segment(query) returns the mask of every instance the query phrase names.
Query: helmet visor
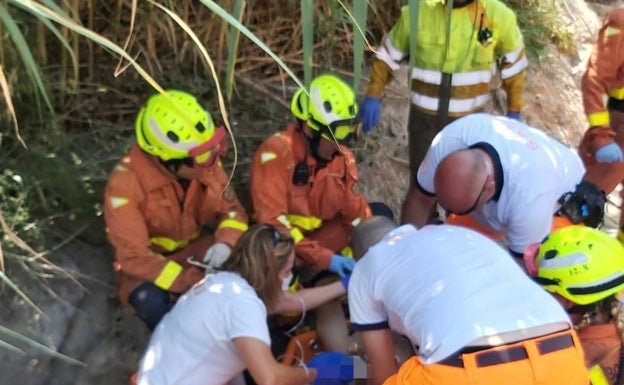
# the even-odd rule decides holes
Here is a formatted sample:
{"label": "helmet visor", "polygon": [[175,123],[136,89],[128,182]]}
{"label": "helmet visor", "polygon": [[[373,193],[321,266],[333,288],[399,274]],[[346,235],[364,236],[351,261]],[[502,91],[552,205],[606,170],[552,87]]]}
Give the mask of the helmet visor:
{"label": "helmet visor", "polygon": [[204,143],[189,150],[189,157],[193,159],[194,166],[201,168],[209,168],[213,166],[219,158],[225,155],[227,151],[227,143],[225,139],[225,129],[222,127],[218,127],[215,131],[215,133],[211,139]]}
{"label": "helmet visor", "polygon": [[335,121],[327,125],[325,125],[313,119],[309,119],[313,127],[318,127],[322,136],[331,141],[335,140],[343,144],[348,143],[355,135],[356,137],[361,124],[358,116],[351,119],[344,119]]}

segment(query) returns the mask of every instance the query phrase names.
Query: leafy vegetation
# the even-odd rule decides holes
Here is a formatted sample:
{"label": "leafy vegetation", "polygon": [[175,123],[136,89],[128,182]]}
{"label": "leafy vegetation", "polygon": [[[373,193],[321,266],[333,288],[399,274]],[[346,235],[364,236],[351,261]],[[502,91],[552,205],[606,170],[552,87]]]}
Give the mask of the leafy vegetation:
{"label": "leafy vegetation", "polygon": [[[292,79],[308,79],[319,71],[331,70],[354,78],[358,84],[366,45],[360,31],[364,32],[367,41],[374,45],[391,26],[405,0],[369,1],[365,9],[360,2],[309,0],[256,0],[139,2],[118,0],[58,1],[0,0],[0,88],[7,107],[0,112],[0,124],[16,129],[0,132],[0,161],[6,167],[0,182],[0,191],[5,197],[0,209],[10,228],[37,248],[42,247],[44,228],[60,217],[72,220],[99,216],[101,192],[110,168],[131,139],[134,115],[141,102],[161,84],[182,87],[217,106],[217,85],[223,84],[227,95],[235,100],[254,94],[281,106],[296,86]],[[538,58],[548,42],[554,42],[564,50],[571,50],[571,36],[558,21],[555,0],[505,0],[516,10],[530,55]],[[21,252],[5,235],[3,247],[16,255]],[[224,103],[220,121],[232,106]],[[214,63],[215,73],[210,72],[209,61]],[[245,138],[233,127],[238,139]]]}

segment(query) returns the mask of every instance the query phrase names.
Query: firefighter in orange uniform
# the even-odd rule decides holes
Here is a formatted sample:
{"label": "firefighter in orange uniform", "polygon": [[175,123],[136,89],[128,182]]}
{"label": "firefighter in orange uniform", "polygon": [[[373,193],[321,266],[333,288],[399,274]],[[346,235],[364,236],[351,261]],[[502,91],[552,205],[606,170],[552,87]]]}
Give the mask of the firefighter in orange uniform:
{"label": "firefighter in orange uniform", "polygon": [[[584,108],[590,127],[584,136],[579,147],[580,154],[586,164],[587,172],[585,178],[599,186],[607,195],[614,190],[616,186],[624,181],[624,159],[622,151],[624,144],[624,7],[612,11],[605,19],[582,79],[581,86]],[[618,238],[624,242],[624,234],[621,229],[624,224],[624,215],[621,211],[620,216]]]}
{"label": "firefighter in orange uniform", "polygon": [[[290,233],[295,241],[296,263],[302,279],[306,281],[322,270],[328,270],[345,278],[351,271],[355,263],[350,256],[349,242],[352,229],[363,219],[371,216],[370,206],[358,188],[358,175],[354,155],[345,145],[355,134],[356,129],[358,108],[353,90],[342,80],[334,75],[324,74],[312,79],[308,89],[299,89],[292,98],[291,111],[298,121],[265,140],[256,151],[253,159],[250,189],[254,211],[258,222],[271,224]],[[344,330],[329,338],[320,337],[336,343],[332,350],[346,350],[345,341],[336,342],[340,338],[346,337],[346,325]],[[317,323],[324,313],[330,318],[338,312],[338,308],[329,311],[326,305],[317,310]],[[380,207],[391,217],[391,210],[383,204],[373,204]]]}
{"label": "firefighter in orange uniform", "polygon": [[[121,301],[130,304],[151,330],[172,307],[172,299],[185,292],[204,276],[204,271],[192,265],[193,259],[215,268],[228,259],[230,248],[247,228],[247,216],[235,193],[228,185],[228,177],[221,165],[220,158],[227,152],[227,137],[223,127],[216,128],[211,116],[191,94],[176,90],[169,90],[164,94],[156,94],[149,98],[138,114],[136,128],[137,143],[133,144],[128,153],[115,167],[106,186],[104,215],[109,239],[115,250],[115,264]],[[209,226],[216,230],[207,232]]]}

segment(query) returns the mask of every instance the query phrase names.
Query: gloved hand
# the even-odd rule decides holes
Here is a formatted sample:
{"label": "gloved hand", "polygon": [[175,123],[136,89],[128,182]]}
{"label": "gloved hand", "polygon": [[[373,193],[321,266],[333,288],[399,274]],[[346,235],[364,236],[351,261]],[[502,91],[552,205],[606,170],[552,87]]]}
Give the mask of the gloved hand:
{"label": "gloved hand", "polygon": [[340,281],[345,289],[345,291],[348,291],[348,286],[350,281],[351,275],[351,273],[348,273],[340,278]]}
{"label": "gloved hand", "polygon": [[624,159],[622,152],[618,144],[614,143],[610,143],[597,149],[594,154],[596,159],[600,163],[605,163],[622,162]]}
{"label": "gloved hand", "polygon": [[337,352],[324,352],[313,357],[307,365],[309,367],[317,369],[317,376],[313,385],[348,385],[354,378],[354,361],[353,356],[349,356],[343,353]]}
{"label": "gloved hand", "polygon": [[334,254],[331,259],[329,266],[329,270],[337,274],[341,277],[343,277],[352,271],[355,264],[355,260],[338,254]]}
{"label": "gloved hand", "polygon": [[203,259],[203,263],[207,265],[210,268],[217,268],[221,266],[228,258],[231,252],[230,246],[224,243],[218,242],[209,247]]}
{"label": "gloved hand", "polygon": [[366,97],[360,106],[360,110],[359,114],[362,121],[362,130],[366,133],[370,132],[374,126],[375,126],[379,123],[381,112],[381,102],[380,98],[374,97]]}
{"label": "gloved hand", "polygon": [[521,117],[519,112],[508,112],[506,116],[511,119],[522,122]]}

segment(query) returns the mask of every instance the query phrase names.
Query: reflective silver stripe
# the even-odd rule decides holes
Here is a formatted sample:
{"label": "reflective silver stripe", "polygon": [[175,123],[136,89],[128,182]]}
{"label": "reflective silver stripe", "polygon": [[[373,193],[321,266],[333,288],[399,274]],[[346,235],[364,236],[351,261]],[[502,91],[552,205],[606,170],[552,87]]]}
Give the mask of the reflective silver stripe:
{"label": "reflective silver stripe", "polygon": [[522,59],[511,66],[506,68],[502,69],[501,73],[501,77],[504,79],[508,79],[516,75],[521,72],[527,67],[528,63],[526,57],[522,57]]}
{"label": "reflective silver stripe", "polygon": [[407,55],[395,49],[387,36],[383,45],[377,48],[375,56],[380,60],[387,64],[394,72],[400,68],[400,61]]}
{"label": "reflective silver stripe", "polygon": [[[462,73],[454,73],[452,76],[451,86],[467,86],[485,83],[490,83],[493,75],[493,66],[491,70],[474,71]],[[430,84],[441,85],[442,73],[439,71],[431,70],[419,68],[414,68],[412,71],[412,79],[418,80]]]}
{"label": "reflective silver stripe", "polygon": [[[466,112],[472,111],[481,107],[487,103],[489,99],[489,94],[484,94],[470,99],[451,99],[449,102],[449,112],[453,113]],[[439,99],[412,92],[411,99],[412,103],[415,105],[425,109],[435,111],[438,109]]]}
{"label": "reflective silver stripe", "polygon": [[[621,278],[623,274],[622,271],[618,271],[614,273],[605,278],[591,282],[589,282],[583,285],[568,285],[566,290],[581,289],[598,286],[602,285]],[[579,269],[583,269],[580,266]]]}
{"label": "reflective silver stripe", "polygon": [[387,51],[390,57],[393,61],[398,62],[404,59],[407,55],[407,53],[401,51],[394,47],[391,40],[389,35],[387,35],[384,40],[383,45],[383,46]]}
{"label": "reflective silver stripe", "polygon": [[585,263],[588,261],[588,257],[584,253],[578,252],[576,253],[570,254],[563,256],[557,256],[556,258],[546,259],[542,259],[539,264],[539,268],[549,269],[553,269],[568,268],[577,265]]}
{"label": "reflective silver stripe", "polygon": [[515,63],[520,57],[520,56],[525,48],[523,44],[517,50],[504,54],[505,61],[509,63]]}

